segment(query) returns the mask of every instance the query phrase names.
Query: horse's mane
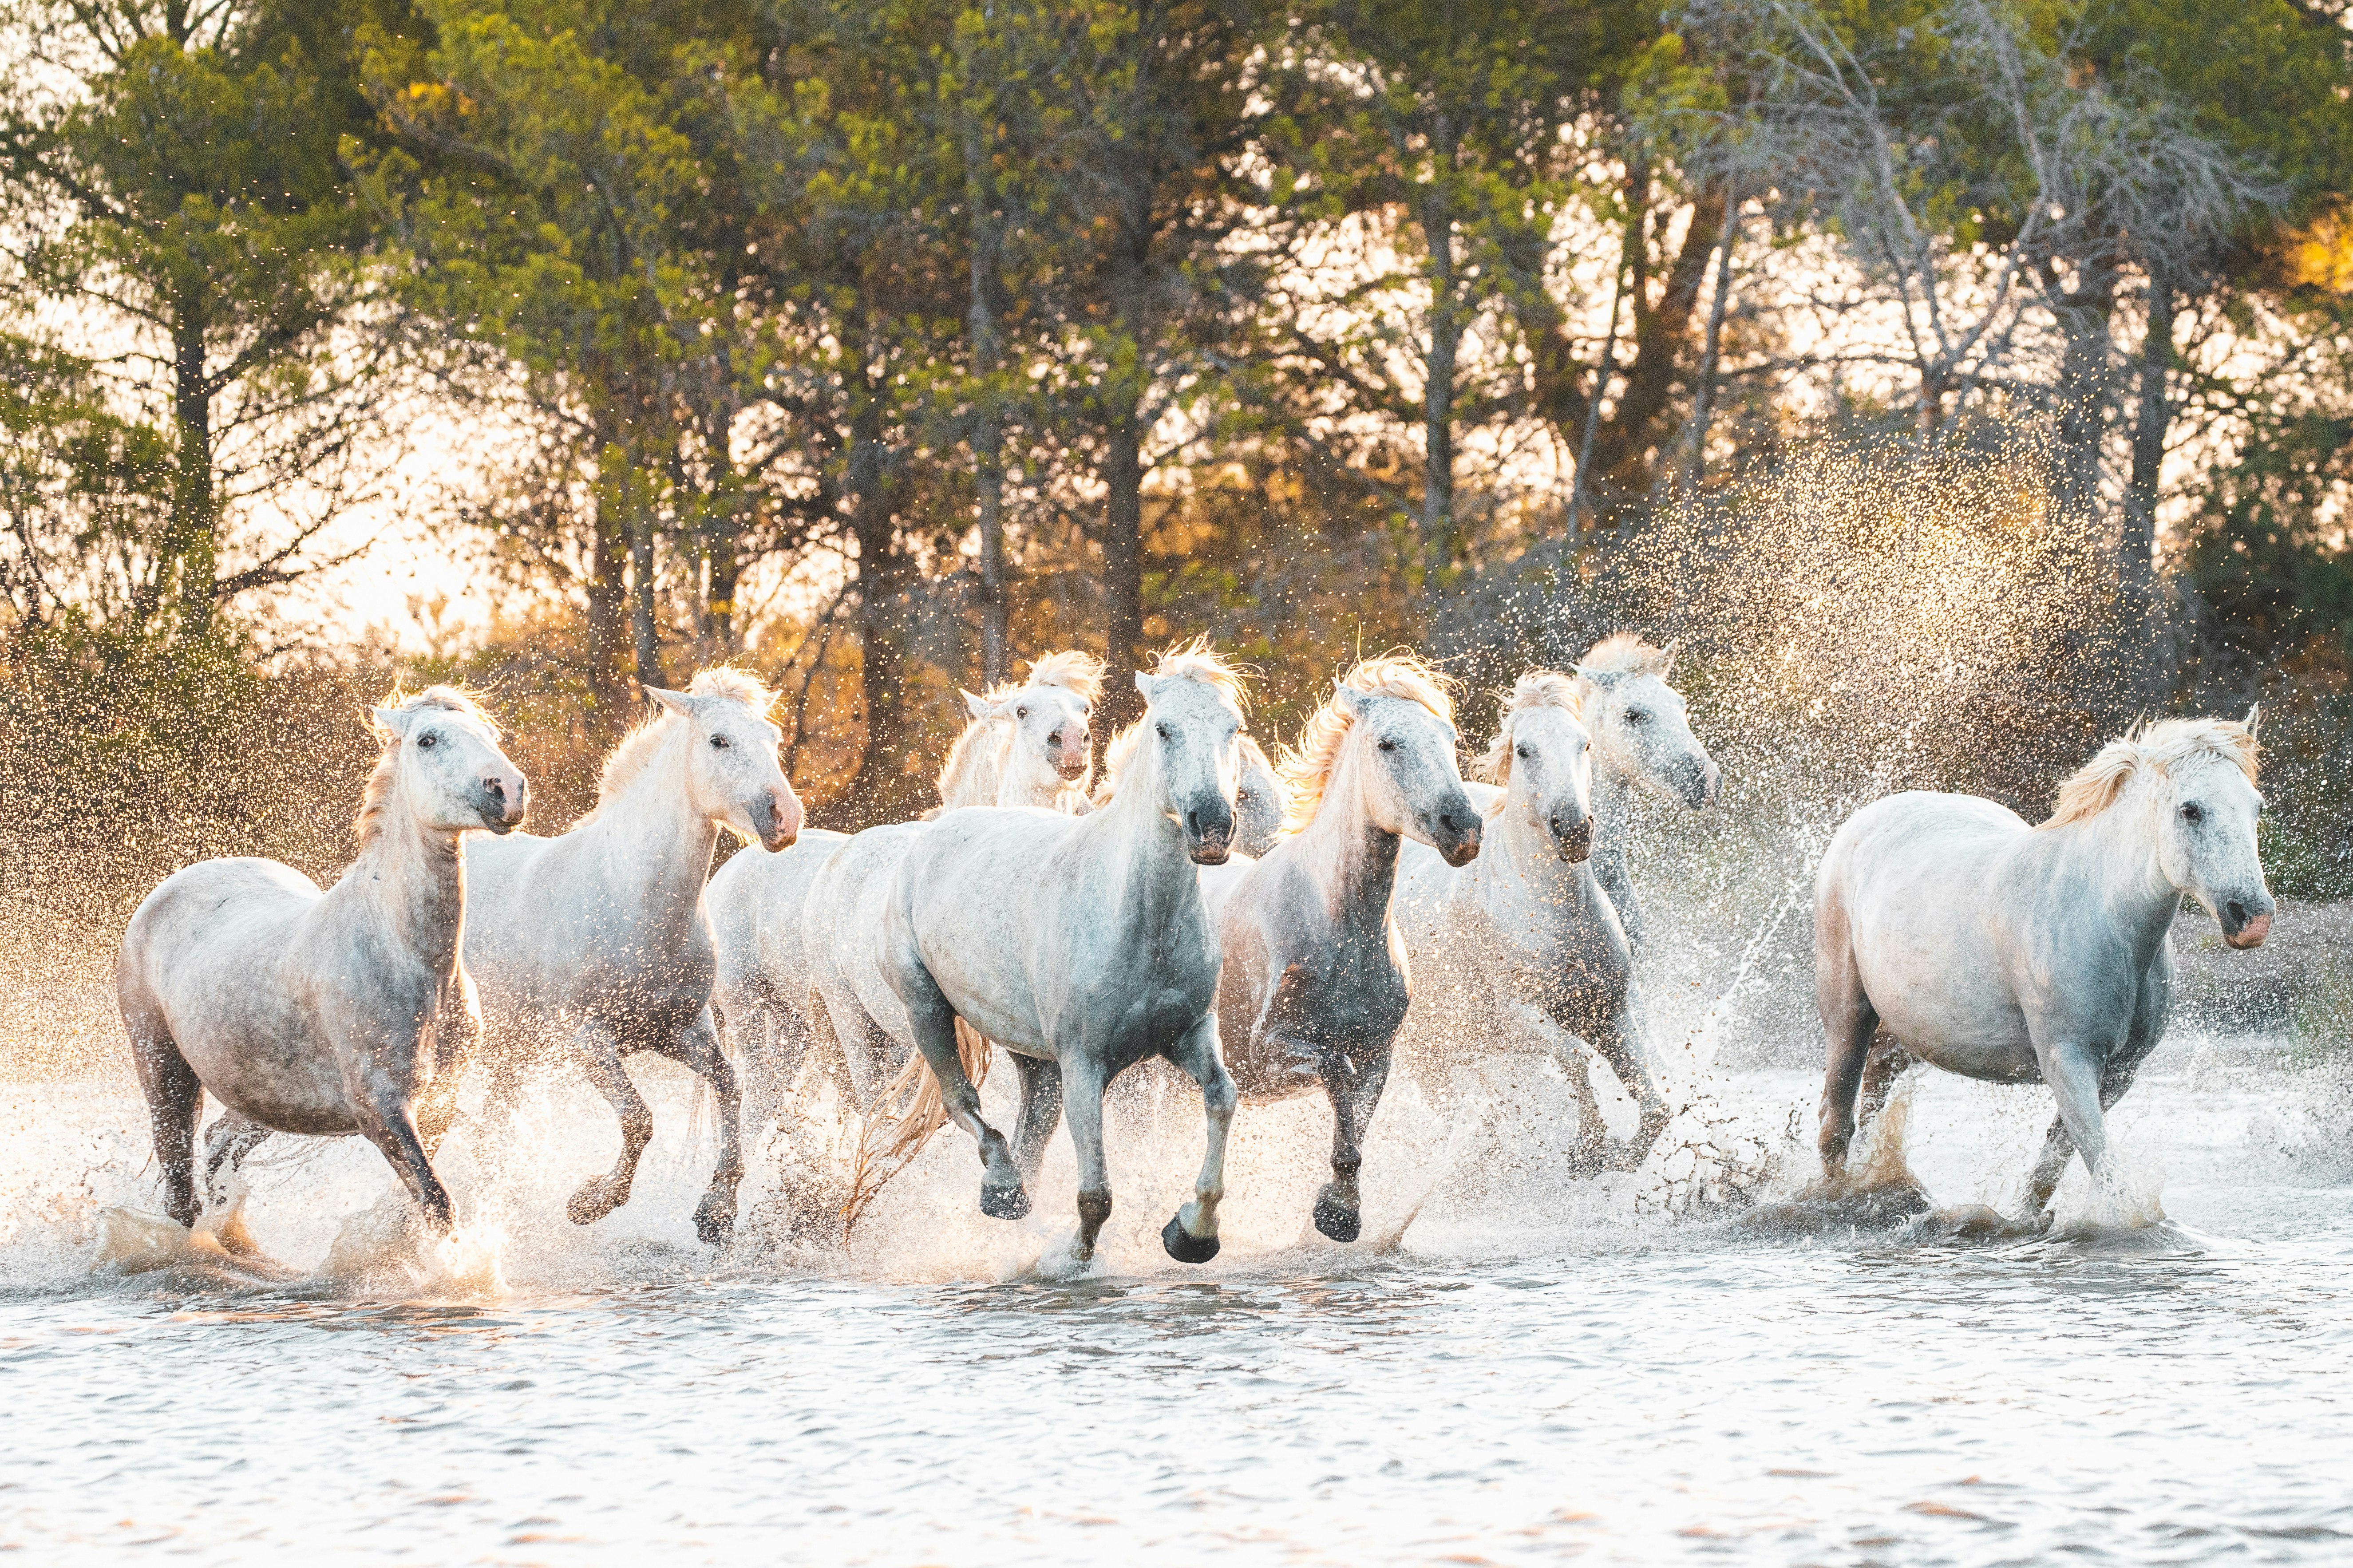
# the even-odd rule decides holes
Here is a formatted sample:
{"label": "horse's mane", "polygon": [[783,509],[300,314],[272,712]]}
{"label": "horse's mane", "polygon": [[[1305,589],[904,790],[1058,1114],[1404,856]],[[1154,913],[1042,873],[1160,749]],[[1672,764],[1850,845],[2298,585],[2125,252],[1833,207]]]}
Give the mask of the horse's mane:
{"label": "horse's mane", "polygon": [[[1287,834],[1302,831],[1317,815],[1324,789],[1353,721],[1335,695],[1309,718],[1294,745],[1288,749],[1275,770],[1293,794],[1282,831]],[[1360,661],[1339,683],[1356,693],[1396,698],[1417,702],[1451,725],[1454,710],[1445,675],[1414,656],[1400,650]]]}
{"label": "horse's mane", "polygon": [[[383,815],[388,805],[396,780],[399,741],[396,733],[378,731],[385,743],[364,789],[362,802],[353,820],[353,835],[360,847],[365,848],[381,830]],[[396,687],[376,707],[396,711],[446,710],[461,714],[483,725],[495,740],[502,732],[474,693],[459,686],[437,684],[413,694],[405,694]]]}
{"label": "horse's mane", "polygon": [[2255,734],[2242,721],[2194,717],[2154,722],[2104,745],[2090,762],[2061,785],[2052,816],[2040,826],[2053,827],[2094,817],[2110,806],[2137,772],[2146,767],[2161,775],[2185,762],[2205,756],[2236,764],[2252,784],[2258,779],[2259,744]]}
{"label": "horse's mane", "polygon": [[[605,806],[618,799],[650,764],[671,731],[670,721],[677,716],[665,707],[632,728],[609,753],[600,771],[597,804],[573,824],[575,829],[595,821]],[[776,700],[776,695],[750,672],[722,664],[697,671],[687,688],[688,695],[728,699],[741,702],[764,716]]]}
{"label": "horse's mane", "polygon": [[[1048,654],[1031,663],[1025,680],[1002,682],[985,689],[981,699],[992,707],[1029,688],[1050,687],[1069,690],[1092,708],[1100,697],[1105,668],[1103,660],[1084,650],[1067,649]],[[979,747],[992,722],[985,718],[972,718],[954,742],[934,783],[943,803],[954,798],[966,773],[984,765]]]}
{"label": "horse's mane", "polygon": [[1513,721],[1516,714],[1539,707],[1558,708],[1576,717],[1580,716],[1584,685],[1572,676],[1546,668],[1525,671],[1501,702],[1498,730],[1485,752],[1472,766],[1473,776],[1482,782],[1508,787],[1513,752]]}
{"label": "horse's mane", "polygon": [[[1672,664],[1672,653],[1649,643],[1634,632],[1618,632],[1599,641],[1577,664],[1580,669],[1607,673],[1665,675]],[[1580,681],[1581,685],[1589,688],[1592,683]]]}
{"label": "horse's mane", "polygon": [[[1249,703],[1241,670],[1216,653],[1205,637],[1195,637],[1191,642],[1156,654],[1153,676],[1183,679],[1212,686],[1246,714]],[[1141,718],[1117,732],[1105,748],[1103,778],[1092,799],[1097,806],[1104,805],[1115,795],[1121,771],[1132,758],[1144,728]]]}

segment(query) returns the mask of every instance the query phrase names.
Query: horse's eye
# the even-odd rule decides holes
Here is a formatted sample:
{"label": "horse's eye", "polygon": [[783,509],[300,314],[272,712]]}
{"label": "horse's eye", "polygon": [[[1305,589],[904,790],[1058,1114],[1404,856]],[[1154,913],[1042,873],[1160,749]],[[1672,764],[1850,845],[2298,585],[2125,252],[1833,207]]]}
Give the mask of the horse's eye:
{"label": "horse's eye", "polygon": [[2179,814],[2185,822],[2194,826],[2202,822],[2204,814],[2202,807],[2194,802],[2181,806]]}
{"label": "horse's eye", "polygon": [[1521,760],[1529,760],[1532,755],[1530,749],[1524,745],[1514,747],[1514,755]]}
{"label": "horse's eye", "polygon": [[1017,707],[1017,719],[1026,719],[1029,715],[1029,710],[1026,706]]}
{"label": "horse's eye", "polygon": [[727,750],[731,743],[729,738],[723,735],[717,735],[711,739],[711,746],[715,750]]}
{"label": "horse's eye", "polygon": [[1627,722],[1631,725],[1639,725],[1646,721],[1650,716],[1646,710],[1637,709],[1628,710],[1625,716]]}
{"label": "horse's eye", "polygon": [[1377,743],[1379,750],[1385,752],[1395,752],[1398,748],[1398,742],[1393,739],[1385,737],[1379,740]]}
{"label": "horse's eye", "polygon": [[437,734],[429,732],[419,737],[417,743],[419,749],[429,749],[435,746],[438,742],[438,738]]}
{"label": "horse's eye", "polygon": [[1171,738],[1171,732],[1166,724],[1155,725],[1155,731],[1159,739],[1166,741]]}
{"label": "horse's eye", "polygon": [[1238,788],[1236,797],[1238,804],[1248,802],[1251,797],[1250,792],[1245,788]]}

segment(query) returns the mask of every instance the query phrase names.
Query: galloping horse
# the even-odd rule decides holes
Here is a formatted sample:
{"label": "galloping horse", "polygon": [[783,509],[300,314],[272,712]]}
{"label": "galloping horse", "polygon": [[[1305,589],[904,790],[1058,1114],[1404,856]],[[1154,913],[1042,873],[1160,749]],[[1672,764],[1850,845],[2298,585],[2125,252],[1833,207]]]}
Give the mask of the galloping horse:
{"label": "galloping horse", "polygon": [[357,857],[328,891],[282,863],[255,858],[208,859],[173,874],[144,900],[130,921],[117,963],[118,997],[151,1118],[170,1217],[191,1226],[203,1212],[193,1177],[193,1137],[207,1089],[227,1109],[207,1137],[207,1178],[274,1131],[324,1136],[364,1135],[380,1151],[433,1226],[448,1231],[454,1210],[430,1160],[453,1115],[458,1084],[481,1028],[461,953],[469,910],[460,841],[470,831],[510,832],[525,815],[527,784],[498,746],[496,728],[468,694],[439,685],[412,696],[394,695],[370,715],[383,745],[356,822]]}
{"label": "galloping horse", "polygon": [[1327,1237],[1347,1243],[1359,1236],[1361,1143],[1385,1087],[1393,1039],[1408,1011],[1410,987],[1391,910],[1400,840],[1409,837],[1431,846],[1451,865],[1463,865],[1480,854],[1482,826],[1460,777],[1451,699],[1432,670],[1406,656],[1363,660],[1336,684],[1332,698],[1311,718],[1282,770],[1293,793],[1285,837],[1257,863],[1201,877],[1219,925],[1225,963],[1217,1003],[1229,1065],[1243,1097],[1268,1100],[1322,1087],[1334,1110],[1333,1178],[1317,1194],[1313,1223]]}
{"label": "galloping horse", "polygon": [[494,1100],[510,1101],[534,1055],[574,1060],[612,1104],[621,1124],[622,1150],[611,1173],[586,1180],[566,1204],[574,1224],[591,1225],[628,1201],[638,1163],[652,1132],[651,1114],[622,1066],[625,1056],[648,1050],[677,1061],[709,1082],[718,1098],[721,1153],[709,1188],[694,1212],[698,1236],[715,1246],[731,1232],[742,1168],[738,1081],[722,1052],[710,1005],[716,961],[702,891],[722,826],[776,852],[795,842],[803,809],[777,764],[778,729],[765,718],[772,695],[750,674],[721,666],[698,672],[684,693],[647,688],[661,711],[627,736],[606,761],[596,807],[559,837],[521,836],[470,850],[468,864],[482,919],[470,931],[467,957],[480,984],[489,1031]]}
{"label": "galloping horse", "polygon": [[[948,1117],[976,1139],[984,1169],[980,1207],[994,1217],[1018,1217],[1029,1209],[1027,1188],[1059,1115],[1066,1111],[1079,1163],[1077,1258],[1089,1258],[1113,1207],[1102,1133],[1103,1094],[1118,1073],[1158,1054],[1194,1079],[1203,1094],[1208,1148],[1193,1197],[1163,1229],[1163,1246],[1177,1261],[1202,1262],[1216,1255],[1225,1143],[1236,1094],[1218,1047],[1218,941],[1194,867],[1222,862],[1230,854],[1241,694],[1234,673],[1198,646],[1162,658],[1155,673],[1135,678],[1147,711],[1114,746],[1113,794],[1102,808],[1077,817],[1036,811],[969,810],[948,813],[924,829],[897,867],[874,945],[915,1047],[938,1081]],[[1016,1146],[986,1123],[956,1047],[958,1019],[1029,1063]]]}
{"label": "galloping horse", "polygon": [[1404,845],[1398,861],[1398,921],[1416,978],[1406,1037],[1441,1063],[1515,1052],[1546,1055],[1559,1061],[1578,1100],[1581,1159],[1594,1165],[1604,1162],[1606,1134],[1577,1040],[1590,1043],[1637,1101],[1641,1122],[1635,1138],[1613,1162],[1624,1169],[1638,1164],[1669,1121],[1667,1108],[1643,1055],[1635,1024],[1630,953],[1613,901],[1602,889],[1588,855],[1594,843],[1591,746],[1577,710],[1588,695],[1570,675],[1539,669],[1522,676],[1504,700],[1498,731],[1477,769],[1484,782],[1471,791],[1488,819],[1486,845],[1472,863],[1456,868],[1419,844]]}
{"label": "galloping horse", "polygon": [[2059,1111],[2030,1177],[2030,1209],[2046,1209],[2072,1151],[2097,1175],[2105,1155],[2105,1111],[2123,1095],[2165,1029],[2175,968],[2168,939],[2184,893],[2215,914],[2232,948],[2254,948],[2267,936],[2274,910],[2257,852],[2257,712],[2242,723],[2212,719],[2167,721],[2107,744],[2062,787],[2052,816],[2034,829],[2000,805],[1976,797],[1911,791],[1866,805],[1841,826],[1823,859],[1816,887],[1817,996],[1829,1046],[1819,1142],[1826,1178],[1841,1178],[1868,1067],[1867,1115],[1914,1058],[1983,1081],[2049,1083]]}

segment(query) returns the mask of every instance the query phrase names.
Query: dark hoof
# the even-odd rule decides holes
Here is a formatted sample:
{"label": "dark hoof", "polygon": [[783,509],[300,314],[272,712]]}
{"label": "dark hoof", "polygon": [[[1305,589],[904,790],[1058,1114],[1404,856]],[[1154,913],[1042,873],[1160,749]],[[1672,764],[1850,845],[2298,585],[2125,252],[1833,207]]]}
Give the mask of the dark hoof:
{"label": "dark hoof", "polygon": [[1197,1265],[1208,1263],[1219,1255],[1220,1243],[1218,1237],[1196,1238],[1186,1232],[1176,1217],[1172,1216],[1162,1233],[1163,1247],[1171,1258],[1179,1262]]}
{"label": "dark hoof", "polygon": [[984,1186],[981,1193],[980,1208],[987,1216],[1007,1220],[1019,1220],[1029,1213],[1030,1204],[1025,1189],[1020,1185],[1007,1188],[991,1188]]}
{"label": "dark hoof", "polygon": [[699,1239],[706,1246],[718,1247],[724,1246],[732,1237],[735,1215],[733,1203],[721,1203],[709,1195],[697,1205],[694,1220]]}
{"label": "dark hoof", "polygon": [[1343,1243],[1354,1243],[1361,1234],[1361,1218],[1358,1210],[1342,1206],[1328,1194],[1319,1196],[1314,1211],[1314,1224],[1317,1230],[1333,1240]]}

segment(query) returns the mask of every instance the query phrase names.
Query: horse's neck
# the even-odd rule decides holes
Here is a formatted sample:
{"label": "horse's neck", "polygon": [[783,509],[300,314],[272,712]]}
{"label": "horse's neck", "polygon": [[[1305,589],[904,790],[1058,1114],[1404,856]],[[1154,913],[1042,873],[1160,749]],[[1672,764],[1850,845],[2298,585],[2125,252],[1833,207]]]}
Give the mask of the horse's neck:
{"label": "horse's neck", "polygon": [[1085,853],[1098,854],[1109,861],[1107,884],[1117,891],[1113,902],[1118,919],[1154,935],[1188,908],[1200,906],[1199,879],[1185,844],[1183,831],[1163,806],[1165,793],[1156,754],[1136,755],[1124,771],[1117,792],[1103,806],[1081,817],[1071,840]]}
{"label": "horse's neck", "polygon": [[1002,771],[993,804],[1001,806],[1033,806],[1055,809],[1066,786],[1058,773],[1048,770],[1039,776],[1022,776],[1008,766]]}
{"label": "horse's neck", "polygon": [[1628,883],[1630,862],[1630,843],[1636,789],[1632,774],[1616,756],[1595,755],[1592,795],[1594,828],[1589,855],[1594,874],[1608,887],[1622,887]]}
{"label": "horse's neck", "polygon": [[421,826],[396,797],[386,805],[375,834],[322,902],[322,908],[348,903],[366,909],[369,925],[390,934],[395,943],[445,977],[456,972],[463,940],[465,871],[458,835],[432,830]]}
{"label": "horse's neck", "polygon": [[1353,738],[1334,767],[1316,815],[1294,839],[1296,860],[1314,881],[1335,922],[1347,934],[1358,935],[1388,930],[1395,886],[1400,837],[1374,825],[1363,806],[1358,742]]}
{"label": "horse's neck", "polygon": [[1562,858],[1548,826],[1534,816],[1525,798],[1508,792],[1500,811],[1486,819],[1486,847],[1461,873],[1495,887],[1508,897],[1558,904],[1584,868]]}
{"label": "horse's neck", "polygon": [[693,806],[686,776],[687,760],[684,743],[672,738],[625,789],[620,797],[599,809],[593,820],[565,837],[612,887],[616,904],[631,910],[638,922],[690,920],[698,905],[717,839],[717,826]]}
{"label": "horse's neck", "polygon": [[2093,817],[2042,831],[2055,840],[2052,847],[2077,883],[2096,889],[2101,904],[2147,946],[2162,939],[2179,910],[2181,894],[2165,875],[2158,856],[2148,803],[2135,792]]}
{"label": "horse's neck", "polygon": [[944,810],[996,804],[1004,752],[987,720],[973,720],[953,750],[941,789]]}

